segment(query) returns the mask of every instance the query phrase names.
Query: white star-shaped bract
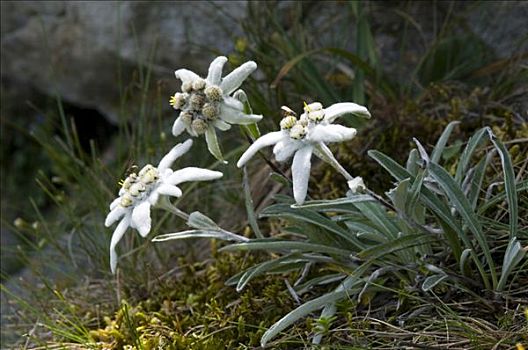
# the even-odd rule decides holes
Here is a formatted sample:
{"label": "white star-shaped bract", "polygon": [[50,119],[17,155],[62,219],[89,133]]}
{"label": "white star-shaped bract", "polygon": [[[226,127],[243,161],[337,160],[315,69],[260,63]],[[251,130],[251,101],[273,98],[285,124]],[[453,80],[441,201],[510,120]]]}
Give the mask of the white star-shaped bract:
{"label": "white star-shaped bract", "polygon": [[297,204],[302,204],[306,198],[311,165],[311,159],[312,153],[325,161],[336,160],[326,143],[341,142],[352,139],[356,134],[356,129],[339,125],[331,124],[335,119],[347,113],[369,118],[370,114],[366,107],[351,102],[337,103],[323,109],[320,103],[316,102],[305,106],[303,114],[297,119],[294,113],[289,108],[283,107],[287,112],[280,124],[282,130],[269,133],[260,137],[246,150],[237,163],[237,167],[242,167],[257,151],[264,147],[274,145],[273,152],[277,161],[282,162],[288,159],[293,155],[292,174],[294,198]]}
{"label": "white star-shaped bract", "polygon": [[239,124],[244,125],[256,123],[262,119],[261,115],[248,114],[244,113],[244,106],[242,102],[231,96],[240,86],[243,82],[257,67],[256,63],[252,61],[246,62],[222,78],[223,67],[227,61],[227,57],[221,56],[213,60],[209,67],[207,77],[204,79],[192,71],[185,69],[180,69],[175,72],[176,77],[182,81],[182,91],[171,97],[170,103],[175,110],[180,110],[180,114],[173,124],[172,132],[176,137],[186,130],[192,136],[205,135],[209,151],[219,160],[223,160],[219,147],[215,128],[225,131],[231,128],[231,124]]}
{"label": "white star-shaped bract", "polygon": [[162,159],[157,167],[148,164],[137,173],[130,174],[123,182],[118,196],[110,205],[110,211],[105,220],[105,226],[108,227],[120,220],[112,236],[110,246],[110,259],[111,269],[114,274],[117,264],[117,255],[115,249],[117,244],[129,227],[137,229],[142,237],[146,237],[151,229],[151,222],[150,211],[151,207],[157,204],[161,195],[180,197],[183,193],[177,185],[181,183],[191,181],[205,181],[217,179],[223,176],[222,172],[193,167],[189,167],[173,171],[170,167],[174,161],[189,150],[192,145],[192,140],[190,139],[177,145],[166,155]]}

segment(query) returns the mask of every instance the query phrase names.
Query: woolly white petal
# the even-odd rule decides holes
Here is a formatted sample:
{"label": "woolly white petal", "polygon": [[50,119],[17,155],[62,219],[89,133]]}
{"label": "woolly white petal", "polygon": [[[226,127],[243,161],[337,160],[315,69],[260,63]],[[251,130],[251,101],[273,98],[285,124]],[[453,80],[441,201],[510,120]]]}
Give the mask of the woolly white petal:
{"label": "woolly white petal", "polygon": [[233,109],[236,111],[242,111],[244,110],[244,106],[243,102],[236,98],[229,96],[225,96],[222,102],[221,106],[225,106],[229,108]]}
{"label": "woolly white petal", "polygon": [[172,134],[175,136],[179,136],[187,127],[187,125],[183,121],[181,117],[177,117],[172,127]]}
{"label": "woolly white petal", "polygon": [[248,61],[234,70],[232,72],[222,79],[220,86],[225,95],[228,95],[235,91],[250,74],[257,68],[257,64],[252,61]]}
{"label": "woolly white petal", "polygon": [[306,139],[312,142],[323,142],[327,143],[332,142],[340,142],[352,139],[356,134],[357,130],[353,128],[348,128],[341,125],[323,124],[319,124],[310,129]]}
{"label": "woolly white petal", "polygon": [[111,238],[110,249],[110,265],[112,273],[115,274],[116,270],[117,262],[117,254],[115,249],[118,243],[122,238],[124,234],[129,226],[130,222],[130,215],[128,215],[123,218],[114,231]]}
{"label": "woolly white petal", "polygon": [[159,191],[156,189],[157,190],[153,191],[152,192],[147,199],[151,206],[155,206],[157,203],[159,199],[160,195]]}
{"label": "woolly white petal", "polygon": [[189,150],[193,143],[192,139],[188,139],[188,140],[173,147],[161,160],[157,168],[160,173],[164,173],[166,169],[170,168],[170,167],[175,160],[184,154]]}
{"label": "woolly white petal", "polygon": [[273,152],[277,161],[282,162],[290,158],[296,150],[303,146],[303,143],[289,138],[280,141],[274,146]]}
{"label": "woolly white petal", "polygon": [[111,210],[112,210],[120,203],[121,199],[122,198],[118,197],[112,201],[109,207],[110,209]]}
{"label": "woolly white petal", "polygon": [[243,125],[252,124],[257,122],[261,120],[263,116],[262,115],[246,114],[242,112],[233,109],[222,104],[220,113],[219,118],[226,122],[233,124],[239,124]]}
{"label": "woolly white petal", "polygon": [[182,191],[176,186],[171,185],[167,184],[161,184],[158,188],[157,190],[159,194],[163,195],[167,195],[175,197],[179,197],[182,195]]}
{"label": "woolly white petal", "polygon": [[[108,227],[115,223],[115,222],[123,217],[128,210],[127,208],[124,208],[120,206],[116,206],[115,208],[110,211],[105,220],[105,226]],[[120,200],[120,198],[117,199]]]}
{"label": "woolly white petal", "polygon": [[283,131],[275,131],[277,132],[272,132],[262,136],[255,141],[243,154],[240,158],[237,163],[237,167],[241,168],[248,160],[262,148],[268,146],[275,144],[285,137],[290,137]]}
{"label": "woolly white petal", "polygon": [[150,211],[151,205],[148,201],[144,201],[135,207],[132,213],[131,226],[137,229],[142,237],[146,237],[150,231],[151,227],[151,222]]}
{"label": "woolly white petal", "polygon": [[362,117],[369,118],[371,117],[370,113],[366,107],[353,103],[347,102],[342,103],[337,103],[330,106],[324,109],[325,113],[325,120],[331,123],[337,118],[343,115],[348,114],[353,114]]}
{"label": "woolly white petal", "polygon": [[223,67],[227,61],[227,58],[223,56],[219,56],[213,60],[209,67],[208,74],[206,80],[211,84],[215,85],[219,85],[221,81],[221,79]]}
{"label": "woolly white petal", "polygon": [[207,181],[217,179],[222,177],[223,173],[216,171],[194,167],[189,167],[177,170],[167,179],[166,184],[177,185],[184,182],[193,181]]}
{"label": "woolly white petal", "polygon": [[200,78],[197,74],[189,70],[185,69],[180,69],[175,71],[175,76],[183,82],[192,82],[195,80]]}
{"label": "woolly white petal", "polygon": [[215,127],[222,131],[226,131],[230,129],[231,127],[231,125],[223,121],[223,120],[218,119],[214,121],[213,124]]}
{"label": "woolly white petal", "polygon": [[311,146],[307,146],[300,149],[295,153],[294,159],[293,157],[292,172],[293,188],[294,198],[297,204],[302,204],[306,198],[310,173],[311,163],[311,158],[313,147]]}

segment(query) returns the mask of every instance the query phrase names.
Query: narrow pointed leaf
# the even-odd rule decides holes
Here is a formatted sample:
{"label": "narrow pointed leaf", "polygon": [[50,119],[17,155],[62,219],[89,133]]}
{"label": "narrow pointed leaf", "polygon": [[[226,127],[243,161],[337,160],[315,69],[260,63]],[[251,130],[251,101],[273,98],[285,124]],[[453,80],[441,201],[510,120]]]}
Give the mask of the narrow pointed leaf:
{"label": "narrow pointed leaf", "polygon": [[261,346],[263,347],[272,339],[282,331],[303,317],[329,304],[340,300],[348,296],[353,292],[350,289],[355,287],[359,282],[359,280],[347,289],[330,292],[322,296],[307,302],[292,311],[278,321],[265,332],[261,339]]}
{"label": "narrow pointed leaf", "polygon": [[442,274],[437,274],[427,277],[422,284],[422,289],[425,293],[426,292],[432,289],[448,277],[448,275]]}
{"label": "narrow pointed leaf", "polygon": [[470,139],[463,152],[461,156],[456,170],[455,179],[457,183],[461,183],[463,177],[466,172],[469,165],[470,160],[472,156],[475,152],[478,147],[481,143],[486,132],[486,128],[482,128],[477,131]]}
{"label": "narrow pointed leaf", "polygon": [[152,241],[156,242],[160,242],[164,241],[194,238],[212,238],[230,241],[234,240],[232,236],[226,234],[220,231],[193,230],[185,231],[174,233],[163,234],[155,237]]}
{"label": "narrow pointed leaf", "polygon": [[252,240],[248,242],[244,242],[230,245],[221,248],[219,251],[245,251],[260,250],[280,252],[293,250],[301,252],[315,252],[323,254],[336,255],[348,257],[350,256],[351,252],[347,250],[324,245],[299,241],[275,240],[264,239],[260,240]]}
{"label": "narrow pointed leaf", "polygon": [[257,238],[265,238],[261,232],[257,222],[256,215],[254,209],[253,201],[251,196],[251,192],[249,183],[249,179],[246,166],[243,166],[243,187],[245,199],[245,203],[246,211],[248,217],[248,221],[254,233]]}
{"label": "narrow pointed leaf", "polygon": [[495,265],[489,249],[488,243],[483,233],[481,225],[468,200],[464,195],[458,184],[455,181],[444,168],[434,163],[428,163],[428,169],[431,175],[439,184],[443,189],[451,202],[455,207],[462,217],[475,237],[485,257],[490,273],[492,279],[493,287],[497,287],[497,278]]}
{"label": "narrow pointed leaf", "polygon": [[460,122],[458,121],[451,121],[444,130],[437,142],[432,152],[431,157],[431,161],[435,163],[438,163],[441,157],[446,145],[449,138],[453,130],[456,125],[460,124]]}
{"label": "narrow pointed leaf", "polygon": [[496,138],[492,131],[488,128],[488,134],[491,141],[494,145],[499,153],[503,170],[504,178],[504,182],[508,205],[510,234],[509,235],[510,239],[511,239],[517,236],[518,222],[518,203],[515,180],[515,175],[509,153],[501,141]]}

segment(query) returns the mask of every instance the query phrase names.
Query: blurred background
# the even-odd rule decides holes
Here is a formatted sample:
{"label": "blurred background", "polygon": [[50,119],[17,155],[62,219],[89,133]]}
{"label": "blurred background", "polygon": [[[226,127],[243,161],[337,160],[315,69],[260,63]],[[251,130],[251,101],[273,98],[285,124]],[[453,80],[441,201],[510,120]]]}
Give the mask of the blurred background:
{"label": "blurred background", "polygon": [[[185,67],[205,76],[209,62],[218,55],[229,56],[227,72],[247,60],[255,60],[260,67],[244,85],[255,112],[266,116],[259,126],[263,133],[272,130],[280,119],[279,108],[284,104],[301,111],[303,101],[320,101],[326,104],[349,100],[368,105],[374,118],[369,123],[347,122],[363,130],[355,144],[335,150],[352,173],[368,177],[372,188],[386,189],[389,179],[375,172],[364,154],[374,147],[396,157],[407,152],[412,136],[431,143],[450,120],[463,120],[459,133],[468,134],[484,124],[498,127],[499,134],[513,139],[526,131],[528,102],[527,93],[528,4],[523,1],[273,1],[259,2],[237,1],[148,2],[136,1],[107,2],[93,1],[2,1],[1,6],[1,243],[2,283],[15,290],[25,278],[31,285],[59,277],[71,284],[82,276],[104,276],[108,271],[107,248],[111,231],[101,225],[109,202],[117,191],[117,182],[131,165],[157,161],[176,141],[169,132],[176,115],[167,99],[180,88],[173,71]],[[188,189],[184,205],[206,213],[232,229],[243,229],[246,224],[243,204],[239,197],[241,176],[234,168],[234,161],[246,145],[239,131],[233,130],[222,136],[222,146],[230,161],[222,183]],[[343,195],[342,184],[332,183],[331,172],[322,164],[316,171],[313,197]],[[205,152],[204,140],[196,140],[194,165],[217,168],[213,158]],[[132,239],[128,247],[140,247],[163,267],[164,258],[146,244]],[[257,207],[269,201],[265,184],[254,189]],[[267,177],[266,171],[251,174],[255,183]],[[173,227],[184,223],[164,220]],[[138,268],[136,259],[129,267]]]}

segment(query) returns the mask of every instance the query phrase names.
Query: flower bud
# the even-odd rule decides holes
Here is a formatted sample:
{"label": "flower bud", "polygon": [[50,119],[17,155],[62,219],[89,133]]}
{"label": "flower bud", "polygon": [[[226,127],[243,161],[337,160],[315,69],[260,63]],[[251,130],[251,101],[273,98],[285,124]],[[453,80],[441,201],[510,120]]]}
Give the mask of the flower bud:
{"label": "flower bud", "polygon": [[146,189],[145,185],[143,183],[139,182],[138,183],[134,183],[130,188],[128,192],[131,195],[135,197],[139,195],[140,193],[145,191]]}
{"label": "flower bud", "polygon": [[[149,184],[156,181],[159,177],[159,174],[157,168],[149,164],[142,168],[142,169],[139,173],[140,178],[144,185],[145,184]],[[141,190],[140,188],[139,191],[144,191],[145,189]]]}
{"label": "flower bud", "polygon": [[137,182],[137,176],[135,173],[131,173],[124,181],[122,185],[122,188],[126,190],[130,188],[130,187],[133,183]]}
{"label": "flower bud", "polygon": [[185,111],[184,111],[180,113],[180,118],[182,118],[182,120],[186,125],[190,125],[192,123],[193,115],[192,113]]}
{"label": "flower bud", "polygon": [[206,84],[205,80],[201,78],[194,80],[194,82],[192,84],[192,89],[196,91],[204,89]]}
{"label": "flower bud", "polygon": [[203,94],[195,93],[191,95],[190,100],[190,104],[192,109],[197,111],[201,109],[205,102],[205,97]]}
{"label": "flower bud", "polygon": [[213,120],[217,118],[219,114],[220,110],[218,105],[213,103],[205,103],[202,109],[202,115],[208,119],[209,120]]}
{"label": "flower bud", "polygon": [[182,109],[182,108],[185,104],[185,96],[186,94],[181,93],[177,93],[171,97],[169,102],[171,106],[175,109]]}
{"label": "flower bud", "polygon": [[305,112],[310,113],[308,112],[318,111],[323,109],[322,104],[318,102],[313,102],[313,103],[306,105],[305,103],[304,110]]}
{"label": "flower bud", "polygon": [[124,194],[121,198],[120,203],[121,206],[126,208],[127,207],[131,206],[133,202],[133,198],[128,194]]}
{"label": "flower bud", "polygon": [[192,82],[186,81],[184,82],[183,82],[181,86],[181,90],[184,92],[190,92],[192,89]]}
{"label": "flower bud", "polygon": [[305,127],[308,125],[309,121],[308,116],[307,118],[306,114],[302,114],[298,122],[297,123]]}
{"label": "flower bud", "polygon": [[141,176],[141,181],[145,184],[147,185],[154,182],[158,180],[159,176],[159,173],[157,169],[153,167],[150,169]]}
{"label": "flower bud", "polygon": [[200,135],[200,134],[204,134],[207,129],[207,123],[202,119],[194,119],[192,123],[192,127],[195,132]]}
{"label": "flower bud", "polygon": [[280,128],[284,130],[291,129],[297,122],[297,120],[295,116],[289,115],[291,116],[287,116],[280,121]]}
{"label": "flower bud", "polygon": [[296,123],[290,130],[290,137],[297,140],[304,138],[304,137],[306,134],[306,127],[305,127],[299,123]]}
{"label": "flower bud", "polygon": [[211,86],[206,87],[204,91],[206,98],[210,101],[215,102],[219,102],[222,100],[223,96],[223,92],[220,87],[219,87],[215,85],[209,85]]}
{"label": "flower bud", "polygon": [[324,110],[313,110],[309,112],[307,112],[308,117],[311,121],[318,122],[322,121],[324,118],[325,114]]}
{"label": "flower bud", "polygon": [[138,175],[141,177],[146,173],[152,170],[153,169],[155,169],[155,167],[150,164],[145,165],[139,172]]}

